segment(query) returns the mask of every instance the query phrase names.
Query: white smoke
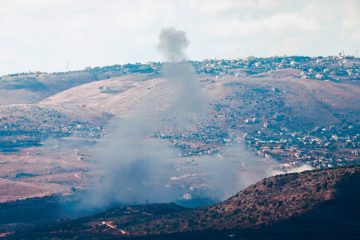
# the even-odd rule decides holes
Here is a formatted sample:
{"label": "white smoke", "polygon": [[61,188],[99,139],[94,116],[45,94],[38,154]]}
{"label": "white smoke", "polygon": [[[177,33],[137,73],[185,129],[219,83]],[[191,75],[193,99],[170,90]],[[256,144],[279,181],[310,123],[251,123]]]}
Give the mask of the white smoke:
{"label": "white smoke", "polygon": [[178,129],[183,131],[187,128],[191,127],[190,121],[195,122],[206,110],[208,104],[202,93],[194,68],[187,60],[185,49],[190,43],[186,36],[186,33],[170,27],[171,28],[163,28],[160,34],[158,48],[162,54],[166,62],[164,64],[162,68],[162,73],[167,82],[175,94],[175,100],[172,105],[172,108],[165,114],[167,118],[172,119],[173,124],[177,125]]}
{"label": "white smoke", "polygon": [[170,201],[177,198],[179,194],[166,186],[166,182],[170,177],[170,173],[174,171],[174,167],[170,160],[174,154],[171,148],[155,139],[150,137],[153,131],[155,131],[157,126],[153,124],[154,122],[152,117],[139,114],[131,119],[119,119],[114,122],[112,128],[112,133],[97,146],[96,152],[103,174],[102,181],[94,193],[92,200],[95,205],[101,205],[108,204],[112,202],[133,203],[156,202]]}
{"label": "white smoke", "polygon": [[175,187],[169,187],[168,182],[172,175],[177,171],[171,159],[177,155],[174,149],[158,139],[150,136],[161,130],[163,119],[169,119],[175,130],[182,131],[184,127],[189,125],[190,121],[202,112],[205,108],[206,103],[203,98],[192,66],[184,61],[186,55],[184,51],[189,43],[184,32],[170,28],[161,30],[158,48],[167,62],[163,69],[163,75],[171,89],[175,94],[174,99],[168,111],[158,112],[154,106],[156,104],[145,100],[146,104],[130,119],[115,119],[109,127],[110,131],[109,135],[96,147],[95,152],[103,175],[100,183],[92,193],[90,197],[91,203],[96,206],[108,204],[112,202],[134,203],[153,202],[168,202],[180,198],[185,193]]}
{"label": "white smoke", "polygon": [[[164,129],[164,119],[170,120],[173,132],[183,133],[183,131],[191,132],[201,119],[200,117],[206,113],[208,104],[202,93],[192,65],[186,61],[185,49],[189,44],[185,32],[176,30],[172,28],[165,28],[160,33],[158,49],[163,55],[165,62],[162,69],[163,76],[171,91],[175,94],[174,99],[170,104],[169,110],[162,112],[156,107],[156,103],[146,99],[143,107],[131,119],[115,119],[109,127],[109,135],[98,144],[95,151],[102,174],[102,181],[86,199],[92,206],[103,206],[114,202],[129,203],[162,202],[174,201],[180,198],[192,199],[192,194],[202,194],[211,198],[221,200],[232,195],[245,187],[273,174],[272,170],[276,164],[272,160],[264,161],[250,153],[240,144],[235,144],[226,148],[222,155],[197,157],[194,166],[181,168],[173,159],[178,159],[178,153],[169,143],[152,136]],[[189,183],[179,184],[182,186],[171,184],[171,180],[182,179],[185,176],[198,177],[194,186]],[[204,185],[197,180],[204,180]]]}

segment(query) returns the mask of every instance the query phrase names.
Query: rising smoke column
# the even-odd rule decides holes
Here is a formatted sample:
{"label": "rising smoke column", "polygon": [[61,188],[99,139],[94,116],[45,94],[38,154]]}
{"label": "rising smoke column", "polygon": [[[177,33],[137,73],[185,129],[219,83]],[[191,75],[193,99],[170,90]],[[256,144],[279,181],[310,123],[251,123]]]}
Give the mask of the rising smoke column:
{"label": "rising smoke column", "polygon": [[162,73],[164,77],[170,85],[171,89],[173,89],[175,94],[175,100],[172,105],[172,108],[166,114],[168,118],[172,118],[175,124],[182,130],[186,129],[189,125],[191,119],[195,121],[200,115],[206,111],[207,104],[205,99],[201,92],[200,86],[196,77],[195,71],[192,65],[188,62],[186,62],[187,57],[184,50],[189,46],[189,42],[184,31],[179,31],[171,27],[168,28],[163,28],[159,36],[158,50],[163,55],[165,62],[162,68]]}
{"label": "rising smoke column", "polygon": [[181,189],[172,188],[167,185],[170,178],[176,171],[175,167],[170,160],[177,155],[173,148],[165,144],[158,139],[151,137],[157,132],[161,131],[161,120],[170,119],[175,131],[181,131],[190,125],[190,120],[201,113],[205,108],[205,102],[201,94],[200,88],[195,77],[195,72],[192,65],[182,60],[186,59],[185,49],[189,43],[185,33],[171,28],[165,28],[160,32],[158,49],[163,55],[166,61],[162,70],[163,75],[175,97],[171,103],[169,109],[164,112],[158,112],[155,103],[146,101],[132,119],[115,119],[108,128],[111,129],[110,134],[98,144],[95,151],[99,166],[103,172],[103,176],[101,182],[88,198],[91,206],[104,206],[113,202],[134,203],[155,202],[168,202],[181,198],[183,193]]}
{"label": "rising smoke column", "polygon": [[101,183],[92,196],[92,205],[100,206],[109,204],[113,202],[132,203],[158,202],[169,201],[177,198],[179,194],[166,186],[166,183],[170,176],[168,175],[174,170],[173,166],[169,160],[173,155],[172,149],[155,139],[150,137],[157,126],[155,125],[156,119],[142,109],[134,118],[128,119],[118,119],[113,122],[111,127],[112,133],[97,146],[96,153],[99,164],[104,174]]}
{"label": "rising smoke column", "polygon": [[[172,134],[186,132],[191,133],[196,127],[194,123],[201,121],[200,117],[206,113],[208,104],[202,93],[192,65],[186,61],[187,57],[185,51],[189,44],[185,32],[170,28],[163,28],[159,36],[159,43],[157,47],[159,51],[163,56],[165,61],[162,68],[162,74],[169,89],[174,95],[167,110],[160,112],[156,106],[156,102],[146,99],[141,109],[131,119],[115,119],[108,127],[110,134],[97,145],[95,151],[99,166],[103,173],[102,180],[90,194],[84,198],[86,202],[86,207],[102,207],[114,202],[127,203],[164,202],[174,201],[182,198],[184,193],[192,193],[190,189],[172,187],[168,185],[170,177],[183,174],[172,161],[178,154],[169,144],[153,136],[164,129],[164,120],[169,120],[172,128]],[[222,154],[224,156],[205,156],[197,159],[198,163],[194,168],[190,169],[191,173],[207,177],[209,187],[207,196],[222,200],[264,177],[273,175],[268,171],[272,169],[273,161],[263,162],[253,156],[242,147],[233,145],[227,147]]]}
{"label": "rising smoke column", "polygon": [[159,40],[158,49],[165,59],[165,61],[170,62],[179,62],[184,60],[187,58],[185,52],[186,46],[187,48],[190,43],[188,39],[187,40],[186,33],[183,31],[179,31],[171,27],[167,28],[163,28],[159,36]]}
{"label": "rising smoke column", "polygon": [[[175,100],[173,104],[171,110],[167,111],[166,116],[172,118],[172,123],[176,126],[173,131],[182,133],[186,132],[190,133],[197,130],[194,123],[207,124],[201,120],[201,116],[208,112],[208,101],[203,95],[193,67],[187,60],[185,51],[190,43],[186,36],[186,33],[170,27],[162,29],[159,38],[159,42],[158,49],[163,56],[165,61],[162,70],[163,75],[175,93]],[[245,150],[242,145],[225,146],[223,154],[227,157],[208,156],[198,159],[198,165],[192,172],[196,174],[204,174],[208,183],[208,187],[206,195],[213,199],[224,200],[245,187],[258,181],[261,179],[270,175],[269,171],[272,167],[272,162],[262,161]]]}

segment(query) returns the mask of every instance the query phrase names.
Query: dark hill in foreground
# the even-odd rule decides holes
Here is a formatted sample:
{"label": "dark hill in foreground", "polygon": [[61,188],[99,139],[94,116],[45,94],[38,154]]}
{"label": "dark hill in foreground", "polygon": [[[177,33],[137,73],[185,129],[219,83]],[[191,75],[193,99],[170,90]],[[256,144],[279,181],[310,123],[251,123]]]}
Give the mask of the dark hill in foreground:
{"label": "dark hill in foreground", "polygon": [[14,239],[51,239],[55,238],[64,239],[159,239],[305,239],[360,239],[360,166],[355,167],[310,171],[276,176],[265,179],[237,194],[224,202],[203,209],[186,209],[173,204],[152,204],[113,209],[104,213],[89,217],[65,221],[10,236]]}

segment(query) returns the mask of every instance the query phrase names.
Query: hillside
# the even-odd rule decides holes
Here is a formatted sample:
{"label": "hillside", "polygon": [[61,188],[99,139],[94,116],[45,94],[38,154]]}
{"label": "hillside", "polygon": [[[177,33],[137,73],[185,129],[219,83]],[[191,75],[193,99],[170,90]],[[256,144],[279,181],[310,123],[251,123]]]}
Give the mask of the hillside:
{"label": "hillside", "polygon": [[95,81],[136,73],[153,74],[157,72],[157,67],[155,66],[136,64],[128,64],[124,65],[116,65],[103,67],[87,68],[83,70],[64,72],[45,73],[41,72],[17,73],[4,76],[0,76],[0,106],[3,105],[23,103],[36,103],[52,95],[80,85]]}
{"label": "hillside", "polygon": [[276,176],[265,179],[249,187],[225,201],[209,207],[191,210],[179,207],[173,204],[152,204],[113,209],[104,213],[75,220],[65,221],[10,236],[9,239],[50,239],[54,238],[69,239],[77,238],[84,239],[92,238],[99,239],[134,239],[244,239],[289,239],[302,239],[309,236],[325,239],[337,239],[340,235],[343,240],[348,236],[359,237],[360,211],[359,203],[360,199],[360,167],[343,168],[311,171]]}
{"label": "hillside", "polygon": [[[168,185],[181,187],[183,194],[194,190],[202,194],[210,188],[208,172],[199,170],[196,166],[212,160],[223,166],[232,165],[234,171],[245,172],[256,177],[242,176],[240,185],[227,193],[226,197],[264,177],[269,176],[274,172],[285,172],[303,166],[308,169],[351,166],[360,162],[360,107],[359,60],[355,59],[292,57],[227,60],[206,60],[199,62],[191,62],[195,68],[202,93],[206,97],[209,109],[195,124],[197,128],[180,134],[171,130],[171,121],[164,119],[158,124],[162,128],[152,136],[174,148],[177,157],[173,162],[182,170],[169,176]],[[37,185],[62,184],[68,189],[86,188],[102,174],[95,166],[94,147],[113,131],[111,122],[124,117],[134,117],[137,111],[144,109],[156,114],[160,110],[166,110],[174,99],[174,95],[161,73],[162,63],[131,64],[92,68],[81,71],[57,73],[25,73],[0,77],[0,156],[1,162],[0,179],[16,181],[16,184],[5,184],[7,192],[19,189],[23,182]],[[13,195],[20,199],[35,196],[26,190]],[[233,150],[241,153],[233,157],[228,152]],[[43,194],[50,193],[44,188],[36,188]],[[256,171],[257,165],[266,171]],[[2,197],[4,201],[17,199]],[[321,79],[315,76],[322,74]]]}

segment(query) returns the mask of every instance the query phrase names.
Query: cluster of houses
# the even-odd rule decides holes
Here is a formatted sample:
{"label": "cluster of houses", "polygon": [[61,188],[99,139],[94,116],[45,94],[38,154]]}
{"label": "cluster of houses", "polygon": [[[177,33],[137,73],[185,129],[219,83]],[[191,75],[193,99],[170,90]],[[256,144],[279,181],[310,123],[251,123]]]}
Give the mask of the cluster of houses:
{"label": "cluster of houses", "polygon": [[354,122],[350,123],[344,119],[335,125],[319,126],[310,129],[307,127],[295,127],[292,123],[291,110],[284,103],[283,92],[274,90],[274,88],[250,88],[237,83],[237,91],[233,94],[228,96],[220,103],[215,106],[214,117],[227,123],[223,125],[228,127],[228,131],[237,130],[244,134],[241,138],[243,138],[248,148],[263,157],[269,157],[288,163],[299,162],[311,165],[317,168],[350,165],[348,164],[360,163],[360,123]]}
{"label": "cluster of houses", "polygon": [[[232,75],[238,77],[270,72],[285,69],[295,69],[299,70],[300,74],[299,78],[307,78],[311,79],[335,81],[350,80],[360,80],[360,59],[352,56],[347,56],[343,54],[339,54],[338,56],[318,57],[294,56],[278,56],[266,58],[260,58],[250,57],[230,60],[224,59],[206,59],[202,61],[190,61],[197,73],[215,75],[219,77]],[[162,62],[149,62],[145,64],[138,63],[132,64],[117,65],[102,67],[86,68],[85,71],[102,76],[114,76],[135,73],[158,74],[161,72]]]}
{"label": "cluster of houses", "polygon": [[[295,69],[299,71],[299,78],[305,78],[329,81],[356,80],[360,80],[360,59],[352,56],[347,56],[343,54],[339,54],[338,56],[318,57],[294,56],[279,56],[264,58],[249,57],[245,58],[228,60],[229,59],[206,59],[202,61],[190,61],[197,73],[214,75],[218,77],[229,76],[234,76],[239,77],[256,74],[272,72],[277,70],[290,69]],[[107,66],[101,67],[87,67],[81,71],[64,72],[54,73],[56,75],[83,73],[87,73],[87,78],[92,78],[96,80],[104,79],[116,76],[137,73],[143,73],[153,75],[160,75],[163,62],[149,62],[147,63],[139,63]],[[40,83],[35,79],[42,74],[41,72],[34,72],[32,73],[22,73],[5,76],[0,76],[0,88],[3,81],[10,77],[26,78],[30,88],[39,88]],[[34,79],[34,81],[29,80]]]}
{"label": "cluster of houses", "polygon": [[310,131],[297,131],[284,128],[280,128],[276,130],[266,130],[254,131],[246,134],[245,140],[249,147],[259,155],[265,157],[269,157],[277,159],[283,162],[300,162],[308,164],[318,168],[331,167],[336,167],[354,164],[360,162],[360,124],[356,125],[345,125],[318,127]]}
{"label": "cluster of houses", "polygon": [[217,153],[221,151],[221,147],[225,144],[230,141],[229,135],[227,131],[215,125],[209,125],[205,124],[193,132],[183,132],[180,134],[174,134],[170,132],[164,133],[158,133],[157,136],[158,137],[169,140],[179,151],[179,156],[184,157],[190,157],[196,155],[211,155]]}
{"label": "cluster of houses", "polygon": [[231,75],[238,76],[250,75],[275,71],[285,69],[296,69],[300,71],[300,78],[307,78],[311,79],[335,81],[348,80],[360,80],[360,59],[352,56],[347,56],[340,54],[339,56],[319,57],[285,56],[281,57],[259,58],[249,57],[244,59],[230,60],[206,60],[199,62],[192,62],[198,73],[202,73],[211,74],[219,76]]}
{"label": "cluster of houses", "polygon": [[298,128],[291,125],[291,114],[284,102],[283,91],[270,87],[250,87],[238,82],[235,86],[228,86],[237,89],[233,94],[226,97],[220,102],[213,105],[213,112],[209,116],[208,123],[200,127],[195,132],[176,134],[158,134],[160,138],[169,139],[180,151],[180,156],[189,157],[196,155],[208,155],[217,154],[224,150],[223,146],[237,142],[244,142],[250,150],[263,157],[276,159],[283,163],[296,164],[307,164],[317,168],[336,167],[360,163],[360,123],[341,121],[335,125],[317,126],[313,128]]}
{"label": "cluster of houses", "polygon": [[41,144],[45,139],[52,138],[74,136],[88,138],[100,138],[103,134],[103,127],[95,123],[87,121],[75,120],[76,119],[71,120],[64,115],[54,110],[43,108],[38,108],[34,106],[30,110],[29,114],[17,114],[17,110],[15,107],[9,108],[7,114],[0,115],[0,148],[6,149],[10,149],[19,147],[34,146]]}
{"label": "cluster of houses", "polygon": [[[269,72],[285,69],[296,69],[300,71],[300,78],[308,78],[312,79],[336,81],[347,80],[360,80],[360,59],[353,56],[348,56],[341,53],[337,56],[317,57],[295,56],[277,56],[265,58],[260,58],[250,57],[230,60],[226,59],[207,59],[200,61],[190,61],[198,74],[210,74],[220,77],[228,75],[235,76],[243,76]],[[87,72],[96,79],[103,79],[121,75],[136,73],[157,74],[161,73],[162,62],[149,62],[147,63],[139,63],[107,66],[101,67],[87,67],[82,72]],[[25,73],[13,74],[6,76],[0,76],[0,80],[7,77],[36,76],[41,75],[41,72]],[[55,74],[64,74],[64,72],[54,73]],[[73,71],[73,73],[78,72],[82,71]]]}

